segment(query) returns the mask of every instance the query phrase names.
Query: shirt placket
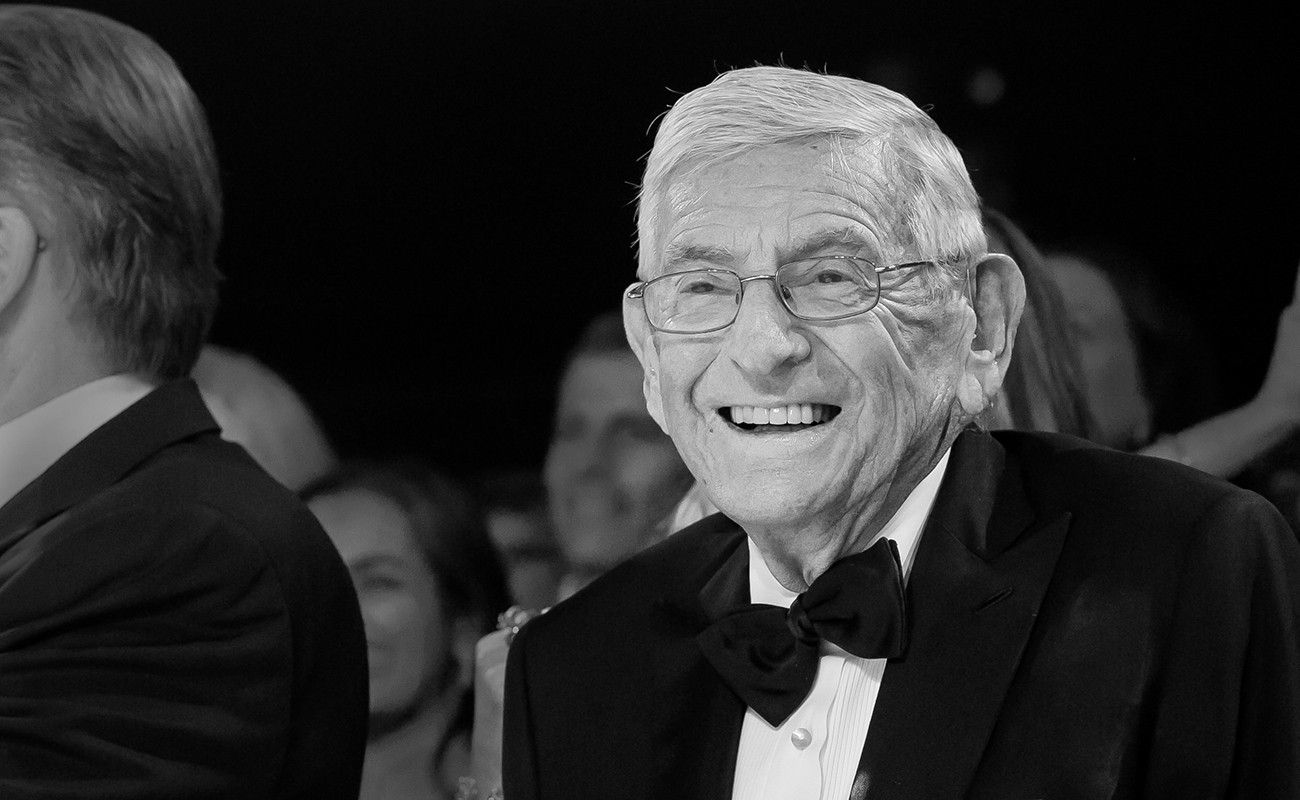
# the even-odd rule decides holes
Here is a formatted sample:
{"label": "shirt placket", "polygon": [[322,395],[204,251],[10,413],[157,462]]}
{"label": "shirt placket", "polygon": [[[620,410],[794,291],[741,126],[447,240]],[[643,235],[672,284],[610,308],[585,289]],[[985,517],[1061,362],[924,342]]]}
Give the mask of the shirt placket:
{"label": "shirt placket", "polygon": [[780,728],[769,767],[766,797],[784,800],[820,800],[823,782],[822,765],[822,754],[827,741],[829,714],[836,694],[845,658],[835,655],[825,655],[820,658],[816,679],[807,698]]}

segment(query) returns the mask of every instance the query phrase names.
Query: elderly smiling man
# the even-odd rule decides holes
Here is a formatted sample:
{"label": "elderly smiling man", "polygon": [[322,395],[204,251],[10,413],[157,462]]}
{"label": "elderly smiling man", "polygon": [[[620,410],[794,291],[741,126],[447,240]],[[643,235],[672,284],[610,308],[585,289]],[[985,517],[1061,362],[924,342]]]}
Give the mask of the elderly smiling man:
{"label": "elderly smiling man", "polygon": [[1024,299],[1022,278],[1008,257],[987,253],[975,195],[957,150],[924,113],[899,94],[858,81],[778,67],[731,71],[679,100],[663,121],[646,168],[640,207],[640,279],[626,292],[625,326],[644,367],[647,404],[723,514],[711,516],[628,562],[520,631],[511,648],[506,700],[505,791],[508,800],[599,798],[1189,798],[1300,797],[1300,545],[1274,510],[1258,497],[1174,464],[1123,454],[1057,435],[984,432],[968,424],[999,390]]}

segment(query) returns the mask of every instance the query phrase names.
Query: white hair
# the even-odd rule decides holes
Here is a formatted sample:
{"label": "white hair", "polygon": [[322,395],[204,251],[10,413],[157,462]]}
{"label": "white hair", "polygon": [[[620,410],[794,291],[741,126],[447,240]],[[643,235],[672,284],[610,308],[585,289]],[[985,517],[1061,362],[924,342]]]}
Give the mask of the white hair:
{"label": "white hair", "polygon": [[699,170],[760,147],[811,139],[827,140],[836,159],[874,177],[881,193],[873,201],[886,217],[879,220],[897,248],[914,248],[916,257],[951,265],[953,278],[963,273],[970,260],[984,253],[986,242],[981,223],[978,198],[957,148],[931,118],[906,97],[883,87],[849,78],[784,67],[761,66],[724,72],[707,85],[682,96],[663,117],[647,162],[638,199],[638,240],[640,275],[644,279],[654,275],[660,255],[660,217],[673,184]]}

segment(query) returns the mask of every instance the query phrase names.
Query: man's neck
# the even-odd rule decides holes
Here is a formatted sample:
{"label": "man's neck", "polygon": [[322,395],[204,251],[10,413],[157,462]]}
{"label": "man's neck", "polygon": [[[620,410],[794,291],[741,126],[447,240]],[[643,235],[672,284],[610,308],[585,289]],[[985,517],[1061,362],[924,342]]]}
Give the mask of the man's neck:
{"label": "man's neck", "polygon": [[915,486],[914,482],[904,490],[896,484],[886,487],[879,498],[869,500],[864,509],[855,509],[829,521],[815,520],[808,524],[777,528],[759,527],[746,530],[760,551],[772,574],[783,587],[793,592],[803,592],[834,563],[844,557],[863,550],[893,515]]}
{"label": "man's neck", "polygon": [[909,464],[905,463],[894,475],[892,480],[882,484],[855,505],[846,502],[842,508],[810,520],[779,526],[744,525],[746,532],[754,542],[772,574],[782,586],[791,591],[803,592],[838,559],[865,550],[942,460],[956,437],[956,432],[941,437],[940,447]]}

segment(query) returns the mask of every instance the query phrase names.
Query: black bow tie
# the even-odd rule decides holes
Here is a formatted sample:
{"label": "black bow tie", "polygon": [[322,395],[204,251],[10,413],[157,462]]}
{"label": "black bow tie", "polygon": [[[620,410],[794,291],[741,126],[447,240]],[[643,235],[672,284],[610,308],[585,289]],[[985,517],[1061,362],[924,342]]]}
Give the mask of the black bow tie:
{"label": "black bow tie", "polygon": [[902,655],[908,642],[901,563],[895,542],[882,538],[865,551],[839,560],[797,597],[789,609],[754,603],[724,616],[696,637],[707,659],[742,700],[773,726],[780,726],[807,696],[816,676],[822,638],[861,658],[890,658]]}

